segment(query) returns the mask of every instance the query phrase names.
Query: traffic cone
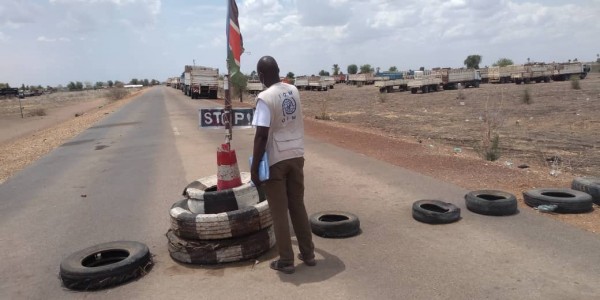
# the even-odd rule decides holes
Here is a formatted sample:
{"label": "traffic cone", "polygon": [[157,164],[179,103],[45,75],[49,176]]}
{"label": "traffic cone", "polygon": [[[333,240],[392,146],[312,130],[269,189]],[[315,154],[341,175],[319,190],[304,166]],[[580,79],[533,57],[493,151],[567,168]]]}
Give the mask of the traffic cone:
{"label": "traffic cone", "polygon": [[218,167],[217,176],[217,191],[224,190],[234,188],[242,185],[239,168],[237,162],[235,150],[231,150],[229,144],[222,144],[217,151],[217,163]]}

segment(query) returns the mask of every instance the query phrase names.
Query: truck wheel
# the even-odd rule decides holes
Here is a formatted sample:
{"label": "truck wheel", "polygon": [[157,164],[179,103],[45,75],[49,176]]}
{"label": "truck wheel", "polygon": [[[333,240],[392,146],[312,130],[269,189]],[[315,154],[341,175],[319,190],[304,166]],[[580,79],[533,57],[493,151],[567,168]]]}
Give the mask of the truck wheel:
{"label": "truck wheel", "polygon": [[480,86],[480,82],[478,81],[476,81],[474,85],[476,87],[474,88],[479,88]]}
{"label": "truck wheel", "polygon": [[60,277],[65,287],[69,289],[78,290],[95,290],[105,288],[123,283],[146,274],[149,271],[153,264],[148,247],[144,244],[132,241],[117,241],[96,245],[76,252],[70,255],[61,262],[60,267]]}
{"label": "truck wheel", "polygon": [[545,77],[543,81],[546,83],[550,82],[550,77]]}
{"label": "truck wheel", "polygon": [[327,238],[339,238],[355,236],[360,232],[360,222],[357,216],[351,213],[335,211],[327,211],[314,214],[309,218],[312,232],[316,235]]}
{"label": "truck wheel", "polygon": [[600,177],[578,177],[572,180],[572,189],[581,191],[586,193],[592,196],[592,201],[600,206]]}
{"label": "truck wheel", "polygon": [[429,91],[429,87],[427,86],[423,86],[422,89],[422,93],[428,93]]}
{"label": "truck wheel", "polygon": [[415,88],[411,88],[411,94],[416,94],[418,90]]}
{"label": "truck wheel", "polygon": [[272,248],[275,244],[275,238],[272,226],[266,228],[243,236],[223,239],[209,240],[205,240],[185,239],[178,236],[174,231],[170,230],[166,234],[168,241],[168,250],[171,258],[179,262],[191,264],[215,264],[232,262],[245,260],[258,257]]}
{"label": "truck wheel", "polygon": [[505,192],[492,190],[480,190],[470,192],[465,195],[465,200],[467,209],[478,214],[499,216],[506,215],[514,215],[517,211],[517,201],[514,195]]}
{"label": "truck wheel", "polygon": [[556,205],[555,213],[584,213],[593,210],[592,196],[583,192],[571,189],[549,188],[542,188],[540,189],[534,189],[523,192],[524,199],[526,204],[531,207],[536,207],[540,205]]}
{"label": "truck wheel", "polygon": [[421,222],[432,224],[445,224],[455,222],[460,219],[460,208],[459,208],[452,204],[437,200],[420,200],[413,203],[412,210],[412,214],[414,219]]}

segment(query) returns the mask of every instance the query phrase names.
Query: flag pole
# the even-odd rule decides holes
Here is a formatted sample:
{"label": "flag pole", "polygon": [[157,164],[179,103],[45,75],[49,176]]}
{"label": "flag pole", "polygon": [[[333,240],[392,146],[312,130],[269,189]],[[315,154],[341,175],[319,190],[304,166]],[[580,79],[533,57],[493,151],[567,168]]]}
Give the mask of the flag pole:
{"label": "flag pole", "polygon": [[224,106],[224,123],[226,131],[225,136],[225,142],[229,145],[232,138],[231,110],[231,97],[230,89],[231,85],[230,76],[230,71],[228,58],[230,49],[229,48],[230,28],[231,17],[230,0],[226,0],[227,10],[226,33],[226,46],[227,60],[226,58],[227,73],[224,84],[224,91],[225,95]]}

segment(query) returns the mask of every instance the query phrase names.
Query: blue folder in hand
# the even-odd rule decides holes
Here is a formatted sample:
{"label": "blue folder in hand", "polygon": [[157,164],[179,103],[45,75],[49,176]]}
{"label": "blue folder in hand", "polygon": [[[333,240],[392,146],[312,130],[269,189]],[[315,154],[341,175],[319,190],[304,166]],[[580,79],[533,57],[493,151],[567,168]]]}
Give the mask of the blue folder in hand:
{"label": "blue folder in hand", "polygon": [[[259,180],[264,181],[268,180],[269,178],[269,165],[268,158],[266,150],[259,164]],[[250,156],[249,160],[250,166],[251,167],[252,166],[253,156]]]}

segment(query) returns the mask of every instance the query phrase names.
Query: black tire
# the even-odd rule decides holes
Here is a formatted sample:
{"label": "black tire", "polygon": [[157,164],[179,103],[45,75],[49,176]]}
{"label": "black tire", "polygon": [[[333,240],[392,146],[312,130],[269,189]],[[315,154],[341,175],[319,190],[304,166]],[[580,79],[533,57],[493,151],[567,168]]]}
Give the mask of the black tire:
{"label": "black tire", "polygon": [[188,207],[191,212],[199,214],[216,214],[250,207],[265,199],[264,194],[260,193],[257,188],[252,185],[250,181],[250,174],[247,172],[241,172],[240,174],[242,185],[231,189],[217,191],[217,176],[215,175],[204,177],[194,181],[184,188],[183,195],[190,200],[188,202]]}
{"label": "black tire", "polygon": [[360,222],[357,216],[351,213],[336,211],[326,211],[313,214],[310,218],[311,228],[312,232],[316,235],[327,238],[341,238],[355,236],[360,232]]}
{"label": "black tire", "polygon": [[275,239],[272,226],[245,236],[227,239],[211,240],[190,240],[184,239],[176,235],[174,231],[169,230],[166,235],[168,239],[168,249],[171,257],[175,260],[182,263],[207,265],[240,261],[255,258],[266,252],[275,245]]}
{"label": "black tire", "polygon": [[474,87],[477,88],[481,87],[480,86],[480,82],[479,81],[475,81]]}
{"label": "black tire", "polygon": [[581,191],[588,194],[592,197],[592,201],[598,205],[600,205],[600,177],[577,177],[572,182],[572,189],[576,190]]}
{"label": "black tire", "polygon": [[456,207],[455,205],[438,200],[420,200],[413,203],[412,212],[413,218],[418,221],[431,224],[445,224],[455,222],[460,219],[460,208]]}
{"label": "black tire", "polygon": [[581,213],[593,210],[593,205],[592,198],[590,195],[583,192],[571,189],[549,188],[543,188],[541,189],[534,189],[523,192],[524,199],[526,204],[531,207],[536,207],[540,205],[558,205],[554,212],[561,213]]}
{"label": "black tire", "polygon": [[117,241],[97,245],[78,251],[70,255],[61,262],[60,269],[60,277],[65,287],[69,289],[78,290],[95,290],[117,285],[141,276],[147,273],[153,264],[148,247],[144,244],[138,242],[128,241]]}
{"label": "black tire", "polygon": [[517,200],[514,195],[505,192],[492,190],[479,190],[470,192],[465,195],[465,200],[467,209],[473,212],[484,215],[502,216],[503,215],[514,215],[517,211]]}
{"label": "black tire", "polygon": [[411,94],[415,94],[419,91],[418,90],[417,88],[411,88]]}
{"label": "black tire", "polygon": [[188,207],[188,198],[174,203],[170,211],[171,223],[171,229],[179,236],[185,239],[210,240],[217,239],[223,239],[243,236],[271,226],[272,220],[267,201],[260,202],[252,207],[218,214],[200,214],[192,213]]}

